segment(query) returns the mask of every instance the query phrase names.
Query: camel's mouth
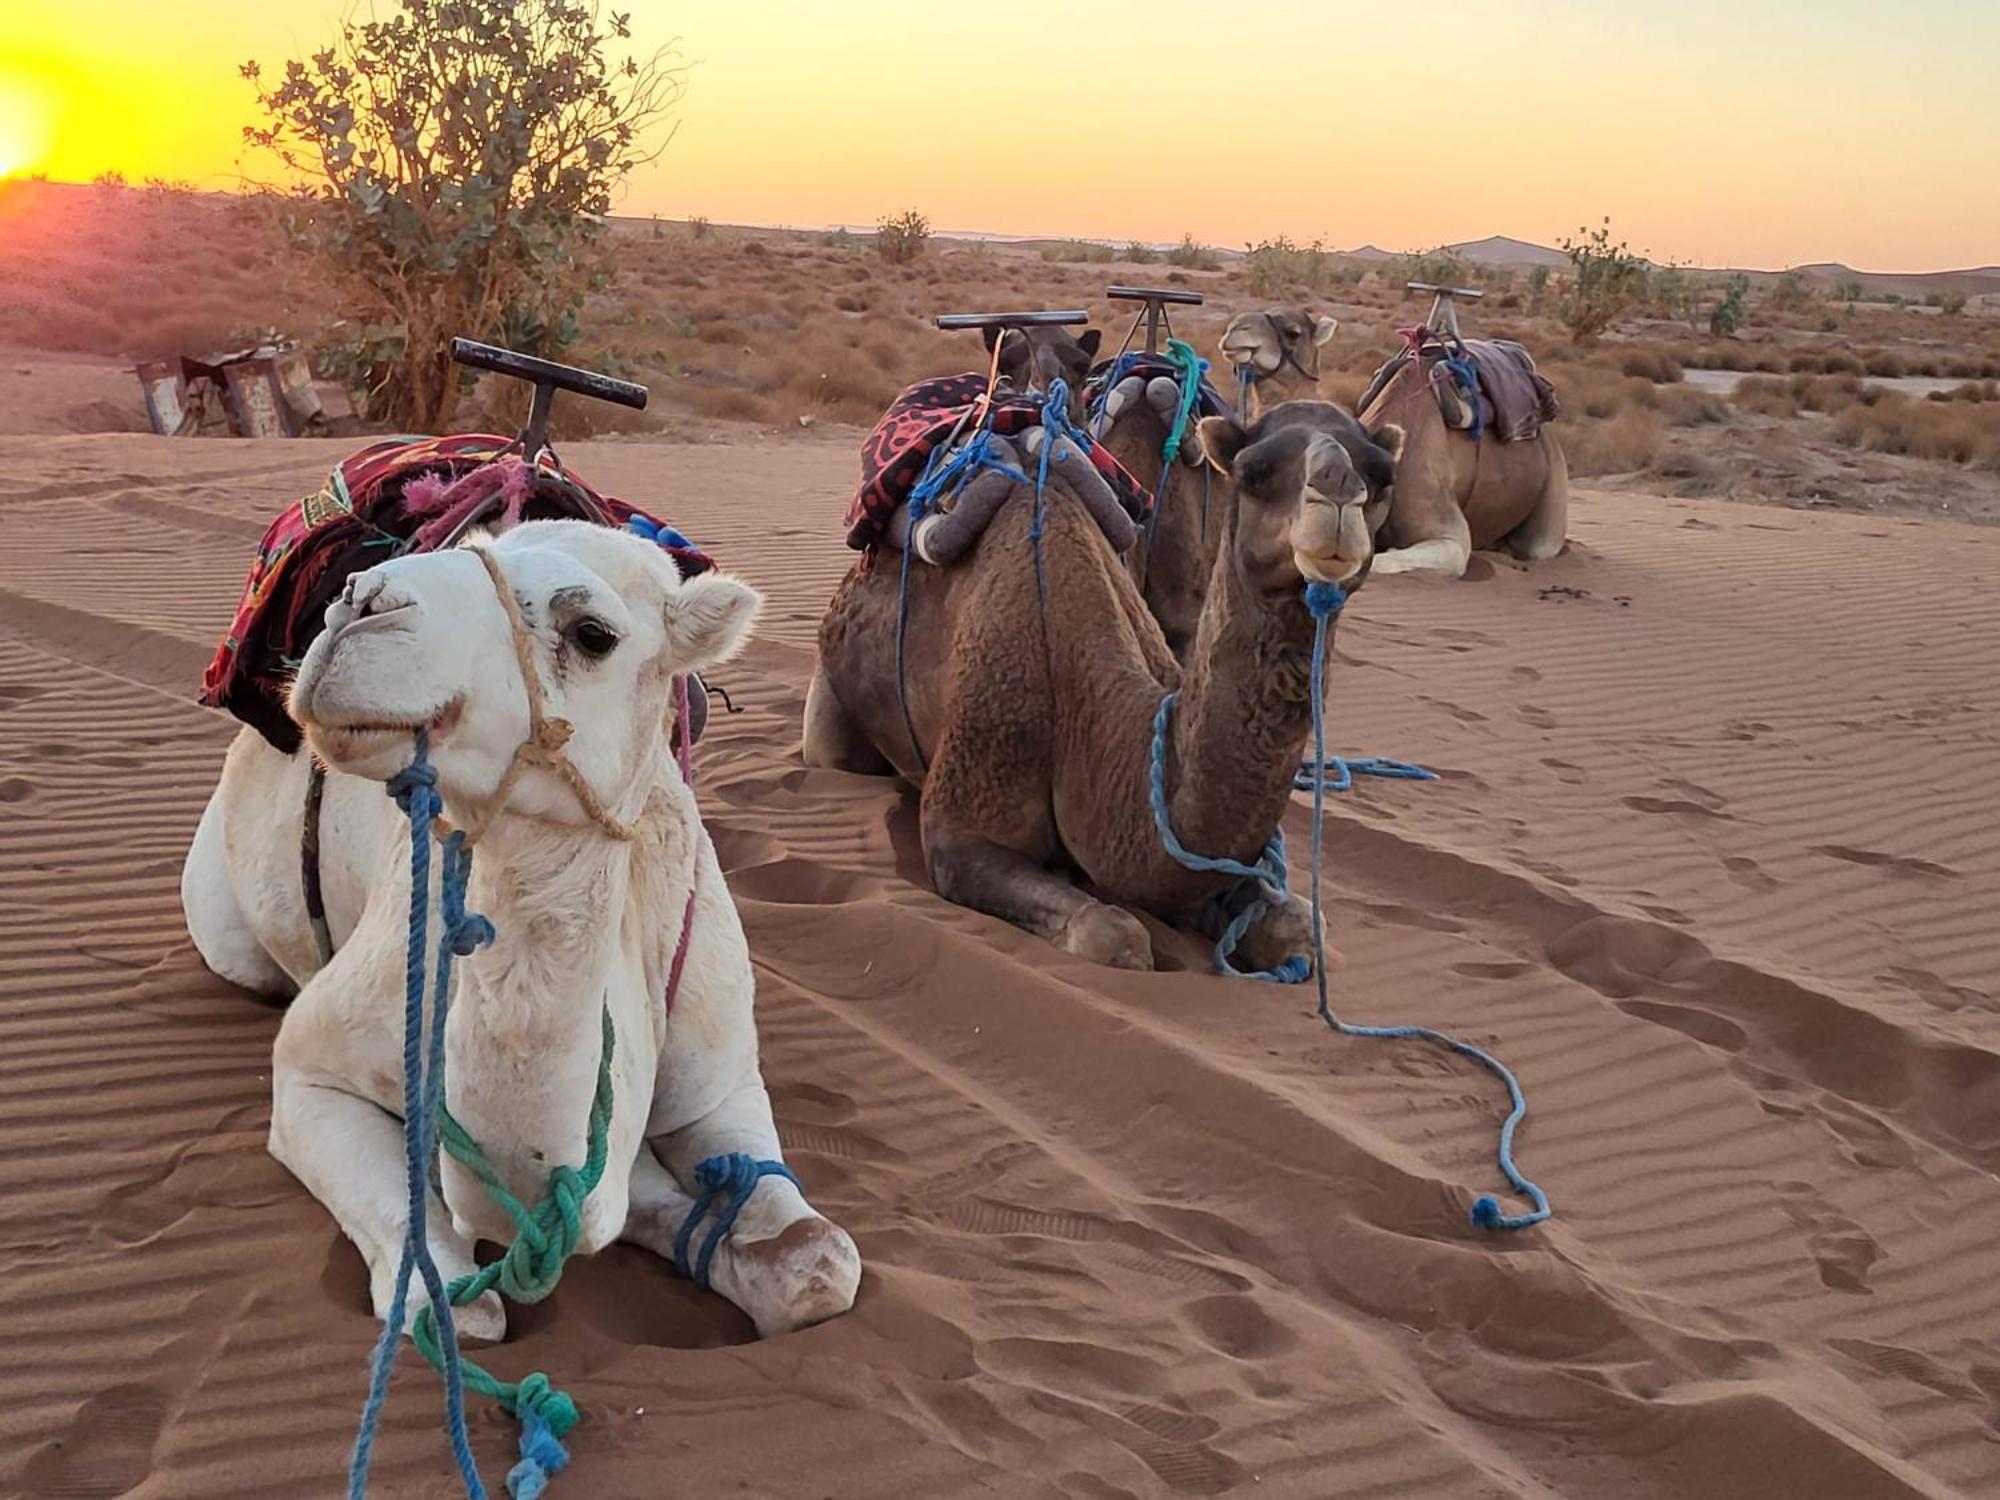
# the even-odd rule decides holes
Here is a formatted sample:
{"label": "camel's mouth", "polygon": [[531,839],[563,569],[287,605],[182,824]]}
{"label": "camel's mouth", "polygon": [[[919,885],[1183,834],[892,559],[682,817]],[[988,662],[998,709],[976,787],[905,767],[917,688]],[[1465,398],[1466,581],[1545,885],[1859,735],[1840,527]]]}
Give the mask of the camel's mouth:
{"label": "camel's mouth", "polygon": [[465,700],[460,695],[429,714],[410,717],[326,720],[307,715],[300,719],[321,759],[331,764],[352,763],[363,759],[392,741],[408,742],[420,731],[426,731],[433,747],[445,739],[456,727],[462,715]]}
{"label": "camel's mouth", "polygon": [[1334,553],[1315,553],[1294,552],[1294,560],[1301,573],[1308,582],[1346,585],[1358,578],[1367,568],[1372,559],[1372,552],[1356,558]]}
{"label": "camel's mouth", "polygon": [[1262,340],[1253,333],[1246,332],[1235,335],[1225,334],[1220,346],[1225,358],[1239,370],[1247,366],[1256,374],[1275,373],[1282,359],[1269,353]]}

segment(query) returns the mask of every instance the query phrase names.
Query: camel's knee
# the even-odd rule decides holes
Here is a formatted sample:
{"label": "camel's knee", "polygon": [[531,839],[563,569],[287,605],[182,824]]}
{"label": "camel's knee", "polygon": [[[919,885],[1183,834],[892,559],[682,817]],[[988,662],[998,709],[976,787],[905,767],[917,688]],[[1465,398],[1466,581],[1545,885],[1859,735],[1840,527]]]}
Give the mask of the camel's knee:
{"label": "camel's knee", "polygon": [[893,769],[838,700],[823,666],[817,663],[807,691],[803,720],[802,756],[807,766],[866,774],[887,774]]}
{"label": "camel's knee", "polygon": [[1124,969],[1149,970],[1155,966],[1150,936],[1142,922],[1130,912],[1102,902],[1091,901],[1077,909],[1064,924],[1059,941],[1066,951],[1093,962]]}
{"label": "camel's knee", "polygon": [[274,996],[290,996],[297,986],[263,948],[237,898],[229,873],[220,791],[207,803],[183,866],[181,890],[185,922],[198,953],[209,968],[225,980],[256,993]]}

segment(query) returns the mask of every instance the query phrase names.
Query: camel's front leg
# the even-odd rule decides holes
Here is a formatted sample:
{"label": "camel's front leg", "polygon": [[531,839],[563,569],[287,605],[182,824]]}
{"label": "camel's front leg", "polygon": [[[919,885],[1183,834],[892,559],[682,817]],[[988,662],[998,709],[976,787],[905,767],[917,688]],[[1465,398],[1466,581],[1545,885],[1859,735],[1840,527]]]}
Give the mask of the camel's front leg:
{"label": "camel's front leg", "polygon": [[938,894],[948,901],[998,916],[1091,961],[1127,969],[1150,970],[1153,966],[1152,942],[1142,922],[1129,912],[1089,896],[1066,877],[988,840],[947,829],[941,818],[927,817],[924,830],[929,871]]}
{"label": "camel's front leg", "polygon": [[[274,1095],[269,1150],[319,1199],[360,1252],[368,1268],[373,1309],[385,1321],[393,1304],[396,1275],[409,1216],[404,1147],[400,1123],[376,1104],[288,1064],[281,1057],[274,1061]],[[428,1243],[445,1284],[476,1269],[472,1244],[453,1229],[448,1210],[427,1186]],[[498,1340],[505,1334],[505,1317],[497,1295],[490,1293],[454,1314],[456,1327],[467,1338]],[[404,1305],[410,1319],[430,1299],[421,1277],[413,1274]]]}
{"label": "camel's front leg", "polygon": [[[806,1327],[845,1312],[854,1304],[862,1262],[851,1236],[815,1211],[792,1181],[773,1175],[760,1178],[728,1234],[722,1238],[709,1268],[709,1285],[745,1311],[762,1337]],[[708,1159],[738,1152],[760,1161],[783,1159],[767,1093],[759,1082],[738,1088],[704,1117],[683,1128],[651,1139],[634,1160],[625,1237],[672,1262],[680,1232],[694,1208],[696,1166]],[[689,1238],[689,1260],[696,1259],[722,1204],[718,1201]]]}

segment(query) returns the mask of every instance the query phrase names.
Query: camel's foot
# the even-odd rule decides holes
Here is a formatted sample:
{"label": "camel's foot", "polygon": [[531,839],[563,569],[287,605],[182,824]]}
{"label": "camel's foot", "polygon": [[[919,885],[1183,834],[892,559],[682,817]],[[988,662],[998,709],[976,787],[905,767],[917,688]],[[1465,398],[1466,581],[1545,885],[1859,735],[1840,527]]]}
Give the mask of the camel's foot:
{"label": "camel's foot", "polygon": [[[498,1342],[506,1336],[506,1319],[504,1306],[498,1293],[490,1290],[470,1304],[452,1310],[454,1326],[460,1338],[467,1341]],[[371,1293],[376,1316],[386,1322],[394,1296],[395,1266],[391,1264],[371,1273]],[[430,1296],[420,1276],[413,1275],[405,1301],[404,1337],[410,1337],[418,1313],[430,1304]],[[476,1268],[470,1265],[459,1266],[440,1256],[437,1264],[446,1287],[458,1276]]]}
{"label": "camel's foot", "polygon": [[812,1326],[846,1312],[854,1305],[862,1266],[858,1248],[846,1231],[817,1214],[793,1221],[774,1236],[761,1240],[742,1240],[738,1227],[719,1250],[714,1281],[721,1286],[725,1260],[730,1298],[751,1316],[761,1338]]}
{"label": "camel's foot", "polygon": [[[1235,959],[1237,966],[1260,970],[1274,969],[1294,958],[1303,959],[1309,967],[1314,961],[1313,930],[1310,903],[1294,893],[1282,903],[1269,909],[1246,929],[1238,946]],[[1326,957],[1330,968],[1339,965],[1340,956],[1329,946]]]}
{"label": "camel's foot", "polygon": [[1372,558],[1371,575],[1390,575],[1402,573],[1433,573],[1452,578],[1462,577],[1470,561],[1470,545],[1453,538],[1438,538],[1378,553]]}
{"label": "camel's foot", "polygon": [[807,766],[866,774],[888,774],[894,769],[841,705],[823,667],[817,663],[809,684],[803,719],[802,757]]}
{"label": "camel's foot", "polygon": [[1100,902],[1092,902],[1078,908],[1065,922],[1057,939],[1058,944],[1070,953],[1097,963],[1126,969],[1149,970],[1154,967],[1151,939],[1142,922],[1126,910]]}

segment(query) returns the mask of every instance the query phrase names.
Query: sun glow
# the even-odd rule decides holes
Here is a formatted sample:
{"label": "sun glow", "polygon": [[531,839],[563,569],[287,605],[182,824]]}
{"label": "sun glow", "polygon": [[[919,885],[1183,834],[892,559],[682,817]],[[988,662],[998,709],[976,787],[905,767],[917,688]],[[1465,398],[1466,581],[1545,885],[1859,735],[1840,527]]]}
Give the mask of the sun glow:
{"label": "sun glow", "polygon": [[45,96],[32,79],[11,70],[0,70],[0,180],[41,166],[49,147],[51,111]]}

